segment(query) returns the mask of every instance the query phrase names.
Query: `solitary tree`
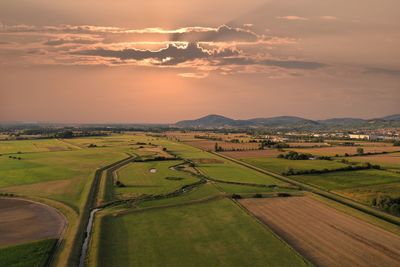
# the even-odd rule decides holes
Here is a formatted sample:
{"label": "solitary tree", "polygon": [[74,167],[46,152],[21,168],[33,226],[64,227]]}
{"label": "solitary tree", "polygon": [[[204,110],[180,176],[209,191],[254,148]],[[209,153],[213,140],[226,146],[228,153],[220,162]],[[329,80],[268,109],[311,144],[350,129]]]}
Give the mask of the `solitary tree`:
{"label": "solitary tree", "polygon": [[357,148],[357,154],[361,155],[364,154],[364,149],[362,148]]}

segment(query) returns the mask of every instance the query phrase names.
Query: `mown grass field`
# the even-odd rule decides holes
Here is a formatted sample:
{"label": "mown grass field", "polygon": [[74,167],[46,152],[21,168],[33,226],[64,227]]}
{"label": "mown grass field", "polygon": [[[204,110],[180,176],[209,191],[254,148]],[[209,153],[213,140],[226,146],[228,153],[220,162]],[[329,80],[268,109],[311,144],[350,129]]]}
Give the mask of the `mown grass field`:
{"label": "mown grass field", "polygon": [[373,164],[377,164],[384,168],[398,170],[400,169],[400,153],[392,153],[388,154],[376,155],[364,156],[352,157],[348,158],[349,161],[356,162],[369,162]]}
{"label": "mown grass field", "polygon": [[313,169],[318,170],[328,169],[330,170],[348,166],[337,161],[321,160],[291,160],[276,158],[247,158],[242,161],[263,169],[277,173],[287,172],[290,168],[294,170],[308,170]]}
{"label": "mown grass field", "polygon": [[368,205],[372,205],[372,200],[379,195],[384,196],[389,196],[393,198],[400,198],[400,182],[396,182],[392,183],[382,184],[367,186],[365,186],[354,188],[339,190],[334,191],[343,196],[351,198]]}
{"label": "mown grass field", "polygon": [[133,213],[115,217],[111,216],[104,217],[101,224],[101,230],[99,252],[99,258],[91,262],[88,266],[226,266],[305,266],[306,264],[303,259],[262,225],[256,221],[230,200],[224,199],[197,204],[170,208],[151,210],[138,213]]}
{"label": "mown grass field", "polygon": [[308,184],[314,185],[323,189],[328,190],[335,190],[353,188],[364,186],[378,185],[387,183],[400,182],[400,174],[379,170],[359,170],[357,171],[335,172],[322,174],[308,175],[301,175],[291,176],[291,178]]}
{"label": "mown grass field", "polygon": [[0,192],[14,193],[18,195],[39,196],[54,199],[66,203],[76,209],[79,209],[80,202],[84,188],[96,169],[107,164],[121,159],[128,156],[121,151],[115,151],[111,148],[89,148],[80,150],[56,152],[48,152],[21,154],[17,154],[22,160],[12,159],[3,155],[0,158]]}
{"label": "mown grass field", "polygon": [[283,192],[290,191],[295,190],[290,188],[272,187],[260,187],[256,186],[240,185],[236,184],[220,183],[216,183],[216,186],[222,191],[231,194],[241,194],[258,193],[262,193]]}
{"label": "mown grass field", "polygon": [[196,162],[196,167],[204,174],[214,179],[233,182],[240,182],[271,185],[272,184],[283,185],[284,183],[268,175],[259,173],[259,172],[252,170],[227,160],[222,159],[222,158],[194,147],[181,143],[172,142],[164,139],[152,141],[165,147],[174,154],[182,158],[192,160]]}
{"label": "mown grass field", "polygon": [[0,248],[0,266],[9,267],[40,267],[45,266],[51,251],[57,241],[56,239],[47,239],[49,240],[44,240],[10,247]]}
{"label": "mown grass field", "polygon": [[174,205],[196,201],[200,201],[209,198],[220,196],[222,195],[222,192],[213,185],[209,183],[207,183],[193,189],[181,195],[174,197],[167,198],[148,201],[143,202],[138,204],[138,207],[143,208],[154,207]]}
{"label": "mown grass field", "polygon": [[172,160],[170,161],[160,161],[138,162],[131,163],[117,171],[118,180],[123,183],[124,187],[114,187],[114,195],[118,198],[136,197],[142,195],[154,195],[163,194],[174,191],[185,185],[193,183],[199,179],[189,173],[172,169],[173,166],[183,163],[183,161]]}
{"label": "mown grass field", "polygon": [[0,141],[0,154],[9,154],[21,152],[21,153],[40,152],[58,151],[73,150],[77,149],[76,147],[60,140],[56,139],[40,139],[36,140],[29,140],[7,141]]}
{"label": "mown grass field", "polygon": [[222,141],[218,141],[208,140],[196,139],[198,140],[186,141],[184,143],[197,148],[208,151],[214,151],[215,149],[215,144],[217,143],[219,147],[220,147],[224,150],[255,150],[259,148],[259,144],[257,143],[237,143]]}

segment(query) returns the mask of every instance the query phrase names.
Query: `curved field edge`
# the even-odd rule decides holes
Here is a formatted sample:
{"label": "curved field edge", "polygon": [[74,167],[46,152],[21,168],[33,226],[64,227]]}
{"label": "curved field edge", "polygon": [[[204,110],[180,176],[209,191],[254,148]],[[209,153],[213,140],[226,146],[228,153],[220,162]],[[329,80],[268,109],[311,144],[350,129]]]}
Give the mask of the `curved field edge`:
{"label": "curved field edge", "polygon": [[[143,267],[143,264],[154,265],[175,266],[189,262],[202,266],[213,265],[223,266],[242,265],[252,261],[251,266],[263,266],[270,264],[277,266],[305,266],[310,265],[304,258],[279,238],[268,228],[227,198],[215,198],[205,202],[178,205],[170,207],[148,209],[116,216],[112,214],[104,213],[96,218],[94,228],[92,249],[89,258],[88,266],[105,266],[112,262],[114,266],[130,266],[136,263]],[[130,255],[133,250],[138,251],[136,255]],[[135,238],[129,238],[128,234],[135,235]],[[140,237],[133,232],[143,233]],[[149,257],[156,262],[148,262]],[[201,257],[205,253],[209,257]],[[141,249],[145,250],[142,255]],[[252,250],[248,250],[250,246]]]}
{"label": "curved field edge", "polygon": [[71,234],[76,226],[77,220],[77,215],[76,211],[69,206],[61,202],[54,200],[40,197],[30,196],[15,196],[14,198],[19,199],[26,200],[38,203],[54,208],[57,212],[63,216],[65,220],[65,224],[62,233],[58,239],[53,239],[57,241],[56,242],[51,252],[51,255],[49,255],[47,265],[53,265],[58,266],[57,262],[59,262],[61,258],[66,257],[69,253],[71,245]]}

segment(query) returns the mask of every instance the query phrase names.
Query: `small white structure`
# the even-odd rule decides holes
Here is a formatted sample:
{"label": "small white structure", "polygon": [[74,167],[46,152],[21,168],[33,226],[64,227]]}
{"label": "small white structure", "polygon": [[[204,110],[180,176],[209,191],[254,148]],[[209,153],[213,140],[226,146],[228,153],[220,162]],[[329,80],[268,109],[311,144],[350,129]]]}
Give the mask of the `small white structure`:
{"label": "small white structure", "polygon": [[364,134],[349,134],[349,138],[354,139],[370,140],[371,139],[370,135]]}

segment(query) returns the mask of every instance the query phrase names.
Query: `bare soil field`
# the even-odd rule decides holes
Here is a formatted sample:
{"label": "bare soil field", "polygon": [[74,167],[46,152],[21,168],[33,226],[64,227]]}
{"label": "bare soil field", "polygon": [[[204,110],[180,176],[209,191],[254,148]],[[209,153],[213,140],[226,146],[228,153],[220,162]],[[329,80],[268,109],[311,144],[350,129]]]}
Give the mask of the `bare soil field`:
{"label": "bare soil field", "polygon": [[258,143],[236,143],[220,141],[204,140],[199,140],[197,141],[184,141],[183,143],[208,151],[214,151],[215,147],[215,144],[218,143],[218,146],[222,147],[222,148],[227,150],[236,149],[248,150],[251,149],[258,149],[259,145]]}
{"label": "bare soil field", "polygon": [[0,246],[13,245],[42,239],[53,238],[57,238],[61,235],[66,223],[65,219],[58,211],[51,207],[38,203],[26,200],[9,198],[0,198]]}
{"label": "bare soil field", "polygon": [[239,151],[235,151],[219,152],[222,154],[236,159],[253,158],[273,157],[277,157],[280,154],[282,154],[286,152],[279,151],[276,149],[266,149],[264,150],[259,150]]}
{"label": "bare soil field", "polygon": [[316,142],[288,142],[287,144],[291,147],[329,147],[330,145],[326,143]]}
{"label": "bare soil field", "polygon": [[346,141],[340,140],[324,140],[328,143],[334,144],[338,144],[346,142],[351,142],[355,144],[357,146],[363,146],[363,147],[367,146],[380,147],[384,147],[393,146],[392,142],[380,142],[362,141],[356,141],[350,140]]}
{"label": "bare soil field", "polygon": [[334,209],[309,197],[288,197],[286,198],[244,199],[239,202],[268,226],[288,243],[314,264],[318,266],[399,266],[400,260],[400,236],[391,233]]}
{"label": "bare soil field", "polygon": [[368,162],[378,164],[382,164],[383,166],[387,166],[397,168],[395,167],[400,168],[400,153],[390,153],[392,154],[373,155],[358,157],[353,157],[349,158],[349,160],[354,161]]}
{"label": "bare soil field", "polygon": [[[346,153],[350,155],[352,155],[357,154],[357,150],[358,146],[347,146],[349,147],[343,146],[335,146],[337,147],[333,147],[311,148],[297,148],[291,149],[300,153],[310,153],[316,155],[335,156],[336,154],[340,156],[342,156]],[[399,151],[400,151],[400,147],[390,146],[379,146],[373,147],[369,146],[365,146],[364,149],[364,153],[390,152]]]}

